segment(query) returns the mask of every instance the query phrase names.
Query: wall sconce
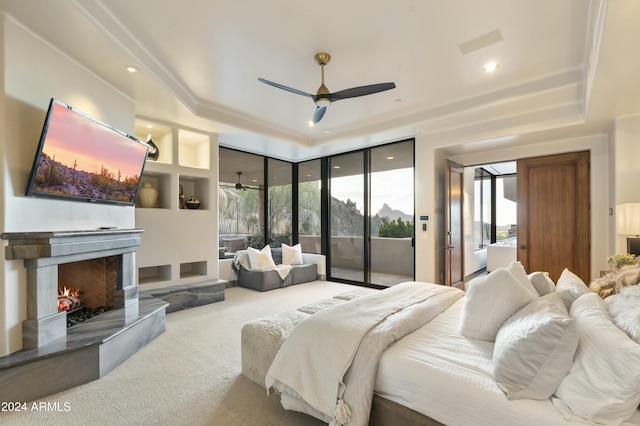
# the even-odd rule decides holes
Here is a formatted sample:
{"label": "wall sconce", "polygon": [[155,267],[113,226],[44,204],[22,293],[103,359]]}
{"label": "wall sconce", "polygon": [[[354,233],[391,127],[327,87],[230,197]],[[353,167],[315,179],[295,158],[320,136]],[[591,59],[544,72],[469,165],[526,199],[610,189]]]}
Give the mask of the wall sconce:
{"label": "wall sconce", "polygon": [[631,235],[635,237],[627,237],[627,253],[631,254],[640,255],[640,203],[624,203],[616,206],[616,233],[622,235],[630,236]]}

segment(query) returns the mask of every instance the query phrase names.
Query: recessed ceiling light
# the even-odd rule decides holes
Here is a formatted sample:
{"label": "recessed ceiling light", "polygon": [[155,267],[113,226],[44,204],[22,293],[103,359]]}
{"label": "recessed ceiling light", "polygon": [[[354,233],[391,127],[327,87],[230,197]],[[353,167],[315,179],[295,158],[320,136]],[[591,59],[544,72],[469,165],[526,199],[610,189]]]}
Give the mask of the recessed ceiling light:
{"label": "recessed ceiling light", "polygon": [[313,121],[309,121],[307,124],[308,127],[315,127],[315,123]]}
{"label": "recessed ceiling light", "polygon": [[389,156],[385,158],[388,160],[392,160],[396,157],[392,156]]}
{"label": "recessed ceiling light", "polygon": [[129,72],[131,73],[135,73],[141,70],[137,67],[132,65],[128,65],[124,68]]}
{"label": "recessed ceiling light", "polygon": [[313,176],[310,174],[305,175],[308,177],[309,177]]}
{"label": "recessed ceiling light", "polygon": [[154,127],[150,124],[147,124],[147,128],[151,129],[152,128]]}
{"label": "recessed ceiling light", "polygon": [[335,169],[340,169],[340,166],[336,165],[332,167]]}
{"label": "recessed ceiling light", "polygon": [[329,134],[332,132],[329,130],[324,130],[323,133],[325,134]]}
{"label": "recessed ceiling light", "polygon": [[498,62],[492,61],[487,63],[483,66],[485,72],[492,72],[496,70],[499,66]]}
{"label": "recessed ceiling light", "polygon": [[252,182],[255,183],[257,182],[257,179],[252,179]]}

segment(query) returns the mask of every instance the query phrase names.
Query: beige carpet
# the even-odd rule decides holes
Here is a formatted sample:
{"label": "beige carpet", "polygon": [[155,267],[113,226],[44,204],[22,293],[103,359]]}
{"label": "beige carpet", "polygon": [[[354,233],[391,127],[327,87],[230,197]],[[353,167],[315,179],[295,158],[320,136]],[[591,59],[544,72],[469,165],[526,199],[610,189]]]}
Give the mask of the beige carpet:
{"label": "beige carpet", "polygon": [[267,396],[265,389],[241,375],[240,352],[240,330],[246,322],[277,312],[293,308],[352,289],[349,285],[319,281],[261,293],[238,287],[227,289],[224,301],[167,315],[167,331],[157,338],[103,378],[35,402],[37,407],[42,406],[45,411],[34,411],[32,403],[27,403],[26,412],[0,413],[0,425],[214,425],[218,426],[253,425],[320,425],[325,424],[304,414],[284,411],[276,395]]}

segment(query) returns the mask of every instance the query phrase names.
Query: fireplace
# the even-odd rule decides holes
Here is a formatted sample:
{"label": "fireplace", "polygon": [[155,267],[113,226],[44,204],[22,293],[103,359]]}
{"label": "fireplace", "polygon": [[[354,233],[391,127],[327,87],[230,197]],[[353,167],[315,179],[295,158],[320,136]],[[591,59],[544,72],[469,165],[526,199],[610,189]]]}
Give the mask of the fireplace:
{"label": "fireplace", "polygon": [[[89,381],[101,378],[165,330],[166,302],[149,296],[139,297],[135,268],[135,248],[140,245],[142,229],[5,233],[0,236],[9,242],[4,252],[6,260],[22,260],[26,269],[27,317],[22,324],[23,349],[0,358],[0,401],[31,401]],[[67,312],[58,308],[58,293],[63,286],[82,289],[86,306],[111,306],[109,311],[67,329]],[[74,375],[66,374],[72,365],[74,370]]]}
{"label": "fireplace", "polygon": [[[140,243],[141,229],[127,230],[73,231],[51,232],[4,233],[1,238],[9,240],[5,255],[7,260],[23,259],[27,272],[27,319],[23,323],[23,349],[37,348],[66,336],[66,312],[58,310],[59,281],[61,276],[66,280],[87,278],[89,282],[83,285],[92,293],[96,292],[104,298],[107,292],[105,283],[97,285],[95,281],[96,270],[102,270],[101,274],[111,275],[115,285],[111,298],[114,306],[126,310],[128,318],[138,318],[138,287],[135,279],[134,262],[135,249]],[[113,270],[106,272],[106,263],[113,263]],[[61,283],[59,284],[74,287],[72,283]]]}

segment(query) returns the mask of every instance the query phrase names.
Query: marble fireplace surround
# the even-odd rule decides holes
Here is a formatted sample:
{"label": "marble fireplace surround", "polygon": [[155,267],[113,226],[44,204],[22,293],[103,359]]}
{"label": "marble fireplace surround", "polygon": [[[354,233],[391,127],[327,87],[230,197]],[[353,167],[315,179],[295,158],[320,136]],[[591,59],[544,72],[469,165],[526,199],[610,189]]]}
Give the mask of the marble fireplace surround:
{"label": "marble fireplace surround", "polygon": [[[7,260],[23,260],[27,273],[27,319],[22,322],[23,349],[0,359],[0,401],[30,401],[102,377],[165,330],[166,302],[150,297],[140,297],[135,272],[135,249],[140,245],[142,229],[109,229],[104,230],[4,233],[0,236],[9,242],[4,252]],[[113,295],[113,309],[72,328],[66,328],[66,311],[58,312],[58,265],[108,257],[115,259],[116,286]],[[63,375],[71,364],[76,371],[71,380]]]}

